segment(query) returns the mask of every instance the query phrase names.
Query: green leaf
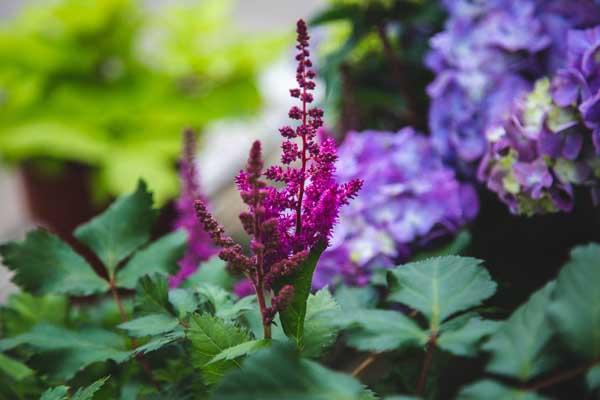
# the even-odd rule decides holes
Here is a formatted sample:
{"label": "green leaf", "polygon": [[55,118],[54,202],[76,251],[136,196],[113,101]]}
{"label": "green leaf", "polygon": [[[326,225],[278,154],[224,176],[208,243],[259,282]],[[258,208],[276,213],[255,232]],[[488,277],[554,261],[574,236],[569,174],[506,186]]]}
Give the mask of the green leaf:
{"label": "green leaf", "polygon": [[134,354],[146,354],[160,349],[175,342],[185,338],[185,333],[183,329],[178,327],[174,330],[152,338],[151,340],[144,344],[138,347],[134,350]]}
{"label": "green leaf", "polygon": [[337,337],[338,331],[331,323],[331,319],[334,313],[339,311],[340,307],[335,301],[327,288],[319,290],[316,294],[312,294],[308,297],[304,331],[305,331],[304,347],[302,350],[302,354],[308,357],[317,357],[321,355],[325,349],[331,346]]}
{"label": "green leaf", "polygon": [[363,387],[359,382],[350,376],[332,371],[308,360],[301,359],[297,351],[291,345],[274,342],[270,347],[261,350],[247,357],[243,364],[241,369],[233,370],[225,376],[213,394],[212,400],[245,400],[250,399],[273,400],[360,400],[363,392]]}
{"label": "green leaf", "polygon": [[98,380],[94,382],[90,385],[84,388],[80,388],[73,396],[70,400],[92,400],[96,392],[102,387],[109,377],[108,376]]}
{"label": "green leaf", "polygon": [[482,348],[492,354],[486,369],[491,372],[502,374],[517,378],[522,381],[526,381],[554,366],[555,357],[547,350],[547,345],[554,332],[546,315],[545,311],[549,303],[555,286],[553,282],[551,282],[531,296],[528,301],[519,307],[506,321],[502,322],[498,330]]}
{"label": "green leaf", "polygon": [[196,272],[185,280],[182,285],[183,288],[194,288],[202,284],[208,284],[220,287],[226,290],[230,290],[233,286],[235,279],[227,270],[227,263],[216,256],[201,264],[198,268]]}
{"label": "green leaf", "polygon": [[127,257],[134,251],[150,239],[150,231],[157,217],[157,211],[152,209],[152,194],[148,191],[144,182],[140,181],[135,192],[127,196],[119,198],[104,212],[85,224],[78,227],[75,231],[75,237],[93,250],[108,269],[110,275],[113,275],[119,263]]}
{"label": "green leaf", "polygon": [[436,343],[440,348],[458,356],[469,357],[473,357],[477,355],[478,345],[484,338],[495,332],[498,328],[500,322],[488,320],[484,320],[469,313],[469,314],[455,318],[441,325],[439,338],[437,338]]}
{"label": "green leaf", "polygon": [[166,277],[159,275],[152,276],[144,275],[138,282],[136,292],[135,307],[136,311],[143,314],[162,313],[168,313],[172,315],[177,315],[172,305],[169,301],[168,283]]}
{"label": "green leaf", "polygon": [[89,264],[68,245],[57,237],[44,230],[37,230],[29,233],[23,242],[13,242],[0,246],[0,253],[3,259],[3,263],[15,271],[14,282],[24,289],[35,294],[65,294],[83,296],[105,292],[109,289],[108,283],[97,275]]}
{"label": "green leaf", "polygon": [[70,389],[66,386],[59,386],[57,387],[48,389],[41,395],[40,400],[67,400],[68,393],[68,389]]}
{"label": "green leaf", "polygon": [[226,320],[234,320],[247,311],[253,309],[255,300],[255,296],[247,296],[241,299],[236,302],[233,295],[220,287],[208,284],[204,284],[197,287],[197,292],[200,296],[211,304],[212,308],[210,312],[219,317]]}
{"label": "green leaf", "polygon": [[186,246],[187,236],[184,231],[178,230],[157,240],[142,250],[138,251],[126,265],[117,272],[116,279],[117,286],[125,288],[135,288],[138,280],[145,275],[162,274],[167,276],[177,269],[177,263],[183,255]]}
{"label": "green leaf", "polygon": [[190,314],[194,312],[198,308],[199,304],[198,300],[193,292],[189,289],[183,289],[177,288],[169,291],[168,296],[169,301],[175,309],[179,318],[182,319],[186,317]]}
{"label": "green leaf", "polygon": [[209,365],[221,361],[231,361],[247,355],[256,351],[271,344],[271,340],[261,339],[259,340],[251,340],[232,347],[227,348],[212,358],[206,365]]}
{"label": "green leaf", "polygon": [[292,284],[294,288],[294,295],[290,303],[287,308],[279,313],[283,329],[287,336],[293,339],[301,350],[304,346],[304,322],[306,314],[307,301],[310,293],[312,282],[312,277],[317,263],[322,253],[326,247],[324,244],[317,244],[311,251],[308,257],[300,266],[297,273],[293,275],[290,279],[285,279],[284,282],[279,283],[280,287],[286,284]]}
{"label": "green leaf", "polygon": [[179,321],[171,315],[163,313],[151,314],[123,323],[118,326],[119,328],[127,331],[129,335],[135,337],[154,336],[169,332],[176,328],[179,324]]}
{"label": "green leaf", "polygon": [[420,252],[410,259],[412,262],[424,260],[434,257],[439,257],[451,255],[458,255],[464,252],[466,248],[470,245],[471,241],[471,235],[468,231],[464,230],[459,232],[456,236],[450,243],[443,247],[432,251]]}
{"label": "green leaf", "polygon": [[594,359],[600,357],[600,291],[597,284],[600,280],[600,244],[590,244],[585,246],[576,247],[571,253],[571,259],[561,270],[556,281],[556,287],[548,311],[549,318],[563,341],[570,349],[586,359]]}
{"label": "green leaf", "polygon": [[349,311],[357,309],[369,308],[373,308],[377,305],[378,297],[377,291],[373,286],[355,287],[351,287],[343,285],[336,289],[335,294],[335,299],[336,301],[344,311]]}
{"label": "green leaf", "polygon": [[65,322],[67,315],[68,302],[66,297],[62,295],[48,295],[40,297],[36,297],[26,292],[18,292],[11,295],[7,303],[2,310],[2,328],[5,336],[13,336],[28,331],[40,322],[47,322],[60,325]]}
{"label": "green leaf", "polygon": [[80,370],[93,363],[111,360],[120,363],[129,358],[130,354],[125,348],[125,344],[121,336],[105,330],[87,328],[74,331],[44,323],[34,327],[31,331],[18,336],[0,341],[0,348],[3,342],[8,341],[10,347],[26,344],[36,349],[42,353],[51,352],[52,364],[44,365],[50,369],[50,374],[58,379],[69,380]]}
{"label": "green leaf", "polygon": [[357,349],[362,350],[379,352],[395,350],[408,345],[422,345],[426,343],[429,338],[427,333],[420,329],[418,325],[405,315],[397,311],[381,310],[357,310],[342,313],[336,317],[333,323],[340,327],[349,329],[347,341],[349,345]]}
{"label": "green leaf", "polygon": [[590,369],[586,375],[586,381],[587,385],[590,390],[598,390],[600,387],[600,365],[599,367],[598,365]]}
{"label": "green leaf", "polygon": [[457,312],[471,308],[480,304],[495,292],[496,284],[492,281],[488,272],[479,265],[483,262],[473,258],[454,256],[445,256],[407,264],[398,267],[388,272],[388,280],[390,284],[390,291],[389,300],[400,302],[421,312],[428,318],[431,331],[438,331],[441,323],[448,317]]}
{"label": "green leaf", "polygon": [[209,385],[217,383],[228,369],[240,366],[237,360],[223,360],[210,363],[213,358],[225,350],[243,343],[250,340],[249,334],[233,324],[213,316],[207,314],[192,316],[187,332],[187,336],[191,344],[190,351],[194,368],[201,372],[205,383]]}
{"label": "green leaf", "polygon": [[457,400],[542,400],[545,398],[538,395],[534,392],[520,390],[508,387],[491,380],[483,380],[465,387],[461,390],[457,397]]}
{"label": "green leaf", "polygon": [[20,381],[24,379],[33,375],[34,371],[29,368],[28,366],[21,362],[0,353],[0,371],[7,375],[16,381]]}

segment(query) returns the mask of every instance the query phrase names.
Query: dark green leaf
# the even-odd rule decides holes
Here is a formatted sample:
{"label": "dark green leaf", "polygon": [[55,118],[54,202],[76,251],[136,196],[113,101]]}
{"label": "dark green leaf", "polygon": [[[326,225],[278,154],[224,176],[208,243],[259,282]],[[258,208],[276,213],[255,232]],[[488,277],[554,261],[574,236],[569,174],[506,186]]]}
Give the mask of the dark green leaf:
{"label": "dark green leaf", "polygon": [[34,371],[32,370],[26,365],[21,362],[0,353],[0,371],[17,381],[20,381],[34,374]]}
{"label": "dark green leaf", "polygon": [[129,358],[130,353],[125,350],[125,344],[122,338],[118,335],[108,331],[99,329],[82,329],[74,331],[48,324],[41,324],[34,327],[31,331],[18,336],[0,341],[0,345],[7,342],[13,347],[25,344],[37,349],[40,353],[51,352],[53,363],[49,366],[52,375],[59,379],[69,380],[80,370],[93,363],[105,361],[110,359],[116,362],[122,362]]}
{"label": "dark green leaf", "polygon": [[235,280],[231,274],[227,270],[227,263],[217,257],[214,257],[199,266],[197,271],[183,282],[182,287],[185,288],[194,288],[202,284],[208,284],[220,287],[226,290],[230,290],[233,286]]}
{"label": "dark green leaf", "polygon": [[389,300],[400,302],[421,312],[427,317],[432,331],[438,331],[441,323],[448,317],[457,312],[471,308],[480,304],[495,292],[496,284],[492,281],[488,272],[480,265],[481,261],[473,258],[454,256],[445,256],[407,264],[397,267],[388,273],[390,284],[390,293]]}
{"label": "dark green leaf", "polygon": [[357,287],[342,286],[337,288],[334,296],[336,301],[344,311],[351,311],[356,309],[373,308],[376,306],[378,299],[378,295],[376,289],[371,286]]}
{"label": "dark green leaf", "polygon": [[13,242],[0,246],[0,253],[3,258],[3,263],[16,272],[13,281],[26,290],[38,294],[48,294],[52,293],[82,296],[108,291],[108,283],[97,275],[89,264],[68,245],[57,237],[44,230],[37,230],[29,233],[23,242]]}
{"label": "dark green leaf", "polygon": [[205,383],[210,385],[218,382],[226,371],[234,367],[239,367],[238,360],[223,360],[210,363],[213,358],[227,349],[246,342],[250,340],[249,334],[233,324],[213,316],[206,314],[197,316],[193,316],[190,322],[187,332],[187,336],[191,344],[190,351],[194,368],[201,372]]}
{"label": "dark green leaf", "polygon": [[127,196],[119,198],[103,213],[77,228],[74,236],[91,248],[98,256],[112,275],[119,263],[150,239],[150,231],[157,217],[157,212],[152,209],[152,194],[148,191],[144,182],[140,181],[135,192]]}
{"label": "dark green leaf", "polygon": [[524,391],[508,387],[491,380],[483,380],[470,385],[462,389],[458,395],[456,400],[542,400],[545,398],[538,395],[534,392]]}
{"label": "dark green leaf", "polygon": [[598,365],[590,369],[586,375],[586,379],[587,385],[588,386],[590,390],[596,390],[600,389],[600,365],[599,367]]}
{"label": "dark green leaf", "polygon": [[561,270],[556,281],[556,287],[548,311],[549,318],[567,346],[582,357],[589,359],[600,358],[600,291],[597,283],[600,282],[600,244],[591,244],[575,248],[571,253],[571,259]]}
{"label": "dark green leaf", "polygon": [[302,350],[302,354],[309,357],[317,357],[321,355],[325,349],[332,345],[336,338],[338,331],[331,323],[331,318],[335,316],[333,314],[341,309],[330,294],[329,289],[325,288],[320,290],[315,295],[311,294],[308,299],[304,330],[305,330],[304,348]]}
{"label": "dark green leaf", "polygon": [[349,345],[358,349],[379,352],[394,350],[411,344],[418,345],[424,345],[429,339],[427,332],[422,331],[416,323],[400,312],[384,310],[357,310],[342,313],[336,317],[334,323],[339,326],[349,329],[347,341]]}
{"label": "dark green leaf", "polygon": [[455,318],[441,325],[440,335],[436,342],[438,346],[442,349],[459,356],[470,357],[477,355],[478,345],[483,339],[496,331],[499,325],[497,321],[484,320],[469,313],[469,314]]}
{"label": "dark green leaf", "polygon": [[506,375],[526,381],[553,366],[555,360],[551,352],[547,351],[546,347],[553,333],[552,329],[545,312],[554,289],[553,281],[532,295],[529,300],[518,308],[506,321],[502,322],[498,330],[482,348],[492,354],[487,367],[487,371]]}
{"label": "dark green leaf", "polygon": [[471,235],[468,231],[464,230],[459,232],[457,236],[450,243],[443,247],[432,251],[422,252],[418,253],[413,257],[411,259],[412,262],[424,260],[434,257],[439,257],[451,255],[458,255],[462,254],[465,250],[471,243]]}
{"label": "dark green leaf", "polygon": [[320,256],[326,247],[324,244],[317,244],[311,251],[307,259],[300,266],[297,273],[288,280],[281,283],[281,287],[285,284],[292,284],[294,288],[294,295],[291,302],[287,308],[279,313],[283,329],[287,336],[293,339],[301,350],[304,346],[304,322],[306,314],[307,301],[311,289],[313,273]]}
{"label": "dark green leaf", "polygon": [[232,347],[227,348],[212,358],[207,364],[208,365],[221,361],[231,361],[247,355],[256,351],[271,344],[271,341],[266,339],[259,340],[251,340]]}
{"label": "dark green leaf", "polygon": [[146,354],[160,349],[166,346],[185,338],[185,333],[182,328],[176,328],[175,330],[165,333],[159,336],[154,337],[148,342],[142,345],[137,347],[134,351],[135,354]]}
{"label": "dark green leaf", "polygon": [[293,346],[274,342],[272,346],[261,350],[247,357],[243,364],[241,369],[233,370],[225,376],[213,395],[212,400],[246,400],[250,399],[277,400],[360,400],[363,392],[362,385],[352,377],[326,369],[318,364],[310,361],[301,359]]}
{"label": "dark green leaf", "polygon": [[129,335],[135,337],[154,336],[169,332],[179,325],[179,321],[171,315],[163,313],[149,314],[139,318],[128,321],[119,325],[119,328],[127,331]]}
{"label": "dark green leaf", "polygon": [[59,387],[51,388],[49,389],[44,392],[40,398],[40,400],[67,400],[68,392],[68,387],[66,386],[57,386]]}
{"label": "dark green leaf", "polygon": [[142,250],[138,251],[126,265],[117,272],[116,279],[117,286],[125,288],[135,288],[138,280],[145,275],[161,274],[167,276],[172,273],[177,269],[177,262],[183,255],[186,246],[187,236],[184,231],[179,230],[164,236],[151,244]]}
{"label": "dark green leaf", "polygon": [[84,388],[80,388],[73,396],[70,400],[92,400],[96,392],[102,387],[109,377],[104,377],[94,382],[90,385]]}
{"label": "dark green leaf", "polygon": [[172,315],[177,315],[172,305],[169,301],[168,284],[166,277],[160,275],[150,276],[146,275],[139,280],[136,292],[135,307],[137,311],[143,314],[162,313],[168,313]]}

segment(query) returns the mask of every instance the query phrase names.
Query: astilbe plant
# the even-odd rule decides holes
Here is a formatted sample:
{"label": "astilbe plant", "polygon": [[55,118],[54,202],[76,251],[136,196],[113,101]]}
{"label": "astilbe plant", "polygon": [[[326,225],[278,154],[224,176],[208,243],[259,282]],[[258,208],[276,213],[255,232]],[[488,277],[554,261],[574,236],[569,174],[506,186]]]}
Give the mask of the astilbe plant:
{"label": "astilbe plant", "polygon": [[201,194],[198,182],[198,172],[195,163],[195,155],[197,148],[195,136],[193,131],[188,129],[184,133],[184,142],[182,159],[180,163],[181,193],[176,203],[177,217],[174,224],[174,228],[184,230],[188,235],[188,240],[187,249],[184,256],[179,262],[180,269],[175,275],[171,277],[169,282],[171,287],[177,287],[187,278],[196,271],[200,263],[209,259],[216,253],[216,249],[211,243],[210,238],[196,217],[194,210],[194,203],[195,199],[201,198]]}
{"label": "astilbe plant", "polygon": [[[336,149],[334,141],[328,137],[319,141],[318,132],[323,124],[323,110],[309,105],[314,101],[315,75],[310,58],[309,39],[306,23],[300,19],[297,24],[297,87],[290,90],[291,96],[300,100],[300,106],[293,106],[289,112],[289,118],[300,122],[297,127],[285,126],[279,130],[283,137],[281,162],[283,166],[273,166],[264,170],[260,141],[253,142],[246,167],[236,178],[237,187],[248,210],[239,215],[245,231],[253,237],[250,244],[252,255],[246,255],[241,245],[234,242],[210,214],[203,200],[196,199],[196,214],[217,246],[222,247],[219,257],[228,262],[232,270],[243,274],[251,281],[256,293],[262,318],[265,338],[271,338],[271,324],[276,313],[284,310],[294,297],[295,292],[294,285],[281,282],[295,274],[312,252],[318,253],[326,247],[341,207],[356,195],[362,184],[361,180],[357,179],[341,184],[336,183],[335,174]],[[264,177],[278,184],[270,187]],[[268,306],[269,291],[275,292]]]}

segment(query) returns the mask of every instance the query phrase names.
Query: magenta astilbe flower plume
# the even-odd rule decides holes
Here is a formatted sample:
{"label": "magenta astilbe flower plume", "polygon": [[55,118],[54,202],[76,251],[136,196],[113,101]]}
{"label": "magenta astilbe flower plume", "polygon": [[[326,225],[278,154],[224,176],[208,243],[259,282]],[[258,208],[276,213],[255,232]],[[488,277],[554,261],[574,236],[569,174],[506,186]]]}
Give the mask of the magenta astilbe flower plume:
{"label": "magenta astilbe flower plume", "polygon": [[[356,196],[362,185],[361,179],[355,179],[347,183],[337,183],[335,177],[336,150],[334,141],[330,138],[319,139],[318,131],[323,125],[323,110],[310,106],[314,99],[315,75],[310,58],[309,39],[306,23],[300,19],[297,24],[297,63],[296,80],[299,86],[290,90],[290,96],[299,99],[299,104],[289,109],[289,117],[297,122],[295,127],[285,126],[279,130],[284,140],[282,144],[281,166],[273,166],[263,172],[263,162],[260,142],[256,141],[251,148],[246,168],[237,175],[236,183],[242,199],[249,209],[239,215],[243,228],[252,238],[250,245],[251,255],[244,254],[242,247],[227,236],[207,210],[202,200],[196,202],[197,216],[211,236],[215,244],[223,248],[218,255],[229,264],[231,269],[246,276],[256,291],[262,317],[265,337],[271,337],[271,324],[276,313],[286,308],[294,296],[294,286],[276,284],[297,272],[312,250],[327,245],[338,217],[340,207]],[[269,186],[263,177],[276,182],[277,186]],[[266,293],[270,291],[274,292],[268,306]]]}
{"label": "magenta astilbe flower plume", "polygon": [[183,281],[197,270],[199,263],[207,260],[216,254],[217,250],[212,244],[210,238],[196,217],[194,210],[194,200],[201,197],[198,182],[198,176],[194,158],[196,150],[196,143],[194,133],[191,129],[184,132],[184,141],[183,154],[180,165],[181,185],[181,193],[179,198],[176,203],[177,218],[174,225],[174,229],[181,229],[187,232],[188,236],[188,246],[185,255],[179,262],[180,268],[176,275],[170,277],[170,287],[178,287]]}

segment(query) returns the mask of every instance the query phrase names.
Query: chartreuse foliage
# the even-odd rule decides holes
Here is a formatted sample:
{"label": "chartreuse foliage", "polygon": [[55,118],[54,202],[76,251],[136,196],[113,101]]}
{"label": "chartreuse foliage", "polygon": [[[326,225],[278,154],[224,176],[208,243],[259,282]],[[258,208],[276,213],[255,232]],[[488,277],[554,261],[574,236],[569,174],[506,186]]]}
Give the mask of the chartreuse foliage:
{"label": "chartreuse foliage", "polygon": [[[150,230],[156,215],[151,196],[143,183],[133,193],[120,199],[99,216],[76,230],[75,236],[97,256],[85,257],[56,236],[40,229],[29,234],[24,241],[5,244],[0,247],[3,262],[11,268],[23,292],[13,295],[0,310],[0,399],[90,399],[216,399],[369,400],[378,399],[534,399],[553,398],[552,386],[573,378],[590,392],[600,389],[600,295],[595,285],[600,279],[600,245],[592,244],[574,249],[571,258],[554,281],[548,282],[512,313],[491,307],[496,286],[479,259],[455,256],[435,257],[389,269],[385,288],[337,288],[334,297],[327,288],[310,295],[307,288],[286,317],[274,320],[272,340],[262,339],[262,325],[254,296],[239,299],[230,292],[232,281],[221,262],[211,259],[180,288],[169,289],[167,275],[173,270],[185,244],[185,234],[175,232],[150,243]],[[372,363],[380,378],[369,390],[359,380]],[[454,379],[464,364],[477,366],[467,381]],[[330,365],[352,374],[333,371],[317,362],[325,355]],[[303,287],[310,280],[299,278]],[[497,319],[504,312],[507,319]]]}

